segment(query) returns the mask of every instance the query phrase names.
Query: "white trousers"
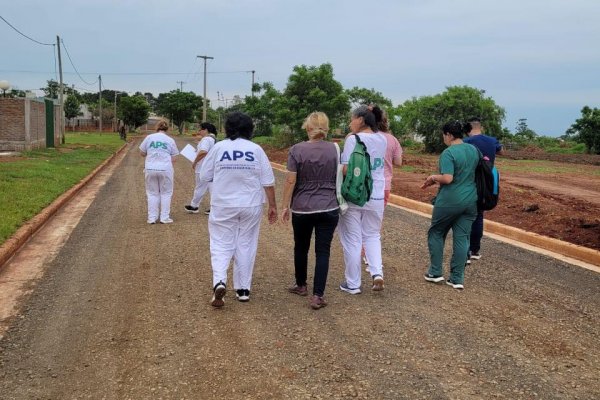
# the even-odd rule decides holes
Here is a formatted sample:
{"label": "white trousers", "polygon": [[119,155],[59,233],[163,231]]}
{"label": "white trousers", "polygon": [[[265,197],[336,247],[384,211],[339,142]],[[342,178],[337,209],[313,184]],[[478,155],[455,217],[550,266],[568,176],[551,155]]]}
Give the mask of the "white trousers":
{"label": "white trousers", "polygon": [[345,278],[349,288],[361,288],[361,249],[364,244],[366,256],[369,261],[369,267],[371,275],[383,275],[381,247],[381,230],[383,215],[383,209],[379,210],[367,210],[356,207],[349,207],[345,214],[341,215],[338,226],[338,232],[343,250],[345,265]]}
{"label": "white trousers", "polygon": [[250,290],[258,242],[261,221],[263,210],[263,206],[249,207],[222,207],[212,206],[208,221],[210,240],[211,261],[213,273],[213,287],[219,282],[227,283],[227,271],[232,257],[234,257],[233,278],[233,286],[235,290],[242,289]]}
{"label": "white trousers", "polygon": [[193,197],[190,203],[191,207],[199,207],[200,203],[201,203],[203,198],[206,193],[210,188],[210,182],[204,181],[200,179],[200,174],[195,172],[195,188],[193,193]]}
{"label": "white trousers", "polygon": [[156,221],[160,214],[160,220],[164,221],[170,218],[170,207],[173,190],[173,171],[165,171],[145,170],[145,182],[148,206],[148,221]]}

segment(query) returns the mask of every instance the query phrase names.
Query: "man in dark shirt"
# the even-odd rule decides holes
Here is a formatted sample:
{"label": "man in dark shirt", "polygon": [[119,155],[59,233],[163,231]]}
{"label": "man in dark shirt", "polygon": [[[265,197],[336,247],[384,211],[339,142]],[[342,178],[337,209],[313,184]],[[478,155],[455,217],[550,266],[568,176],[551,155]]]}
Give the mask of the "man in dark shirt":
{"label": "man in dark shirt", "polygon": [[[502,146],[496,138],[482,134],[482,128],[481,119],[474,117],[468,120],[472,128],[468,135],[470,136],[462,141],[466,143],[470,143],[479,149],[483,155],[488,157],[492,165],[494,165],[496,154],[502,154]],[[471,259],[475,259],[477,260],[481,258],[480,250],[481,240],[483,233],[483,211],[478,211],[478,215],[473,223],[471,232],[469,256],[466,263],[469,264]]]}

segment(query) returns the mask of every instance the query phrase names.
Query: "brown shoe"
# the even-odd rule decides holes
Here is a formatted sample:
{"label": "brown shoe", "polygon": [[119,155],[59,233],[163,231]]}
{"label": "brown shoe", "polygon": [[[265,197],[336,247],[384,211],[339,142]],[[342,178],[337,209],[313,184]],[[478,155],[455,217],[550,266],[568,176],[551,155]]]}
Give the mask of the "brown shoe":
{"label": "brown shoe", "polygon": [[310,307],[313,309],[317,310],[323,307],[327,306],[327,302],[324,299],[324,298],[317,295],[313,295],[310,301]]}
{"label": "brown shoe", "polygon": [[288,288],[288,292],[299,295],[300,296],[307,296],[308,293],[306,285],[302,286],[295,285]]}
{"label": "brown shoe", "polygon": [[373,278],[373,283],[372,290],[375,291],[383,291],[384,289],[384,282],[383,277],[379,275],[375,275]]}

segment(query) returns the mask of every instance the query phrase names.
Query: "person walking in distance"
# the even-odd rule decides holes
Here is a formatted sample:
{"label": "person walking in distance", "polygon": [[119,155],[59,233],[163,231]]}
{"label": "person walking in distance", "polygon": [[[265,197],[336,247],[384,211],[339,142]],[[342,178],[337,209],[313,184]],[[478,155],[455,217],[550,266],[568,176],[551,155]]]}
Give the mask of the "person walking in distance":
{"label": "person walking in distance", "polygon": [[[195,172],[195,187],[192,199],[189,205],[184,206],[185,211],[189,213],[198,213],[200,205],[204,196],[210,188],[210,182],[202,181],[199,174],[203,160],[216,143],[216,128],[212,123],[203,122],[200,126],[199,135],[201,139],[198,144],[196,158],[192,164],[192,168]],[[209,210],[205,210],[205,214],[209,214]]]}
{"label": "person walking in distance", "polygon": [[315,257],[316,257],[312,296],[310,300],[311,309],[319,309],[327,305],[324,295],[329,268],[330,249],[333,236],[339,217],[339,207],[336,195],[336,180],[338,160],[338,152],[334,143],[325,141],[329,128],[329,119],[323,112],[313,112],[305,120],[302,127],[306,130],[309,140],[292,146],[289,151],[286,177],[283,193],[283,210],[281,216],[282,221],[288,223],[291,215],[294,237],[294,249],[295,285],[288,288],[289,292],[302,296],[307,296],[307,273],[308,255],[313,229],[315,236]]}
{"label": "person walking in distance", "polygon": [[[488,158],[493,167],[497,153],[501,156],[503,148],[499,141],[494,137],[485,135],[482,132],[483,127],[480,118],[474,117],[468,120],[471,126],[471,130],[468,135],[463,141],[472,145],[480,150],[484,157]],[[483,211],[478,211],[477,215],[472,227],[470,238],[470,244],[469,253],[467,259],[467,264],[471,264],[471,259],[478,260],[481,258],[480,250],[483,233],[483,219],[484,221]]]}
{"label": "person walking in distance", "polygon": [[160,120],[157,126],[157,132],[149,135],[145,138],[139,147],[140,153],[145,159],[145,181],[148,209],[148,224],[155,224],[158,218],[162,224],[168,224],[173,222],[170,216],[170,208],[173,191],[174,175],[173,167],[174,157],[179,154],[175,141],[167,135],[168,125],[166,121]]}
{"label": "person walking in distance", "polygon": [[384,160],[387,144],[386,138],[378,132],[378,125],[382,117],[382,111],[379,107],[362,105],[356,108],[352,113],[349,126],[352,134],[347,137],[341,157],[341,163],[345,165],[345,175],[356,173],[347,169],[347,165],[357,143],[356,135],[364,145],[370,156],[370,168],[373,181],[373,188],[369,199],[362,207],[358,205],[348,201],[348,209],[339,219],[339,235],[343,250],[345,266],[345,281],[340,284],[340,289],[350,294],[361,294],[361,244],[365,246],[366,257],[369,263],[373,291],[384,291],[384,282],[381,249],[381,230],[384,206],[384,189],[385,185],[384,168]]}
{"label": "person walking in distance", "polygon": [[476,167],[479,161],[479,153],[474,146],[463,143],[462,136],[471,129],[468,124],[463,125],[457,121],[446,123],[442,129],[443,141],[448,146],[441,154],[439,160],[439,173],[430,175],[420,187],[424,189],[435,184],[440,185],[434,204],[431,223],[428,233],[428,245],[430,256],[430,263],[429,268],[424,277],[426,281],[434,283],[444,282],[443,269],[443,254],[445,241],[448,233],[452,228],[453,246],[453,252],[450,264],[450,275],[446,283],[456,289],[464,289],[464,279],[465,261],[468,252],[471,227],[477,213],[477,193],[474,179]]}
{"label": "person walking in distance", "polygon": [[233,276],[233,285],[238,301],[245,302],[249,300],[254,266],[265,194],[268,201],[268,218],[271,225],[277,221],[277,211],[274,186],[275,181],[271,165],[263,149],[251,141],[254,126],[251,117],[240,112],[234,112],[228,116],[225,123],[226,139],[217,143],[205,158],[200,170],[200,179],[207,182],[212,181],[211,196],[211,211],[208,219],[211,259],[213,274],[213,294],[211,305],[215,307],[223,307],[226,290],[228,266],[234,257]]}

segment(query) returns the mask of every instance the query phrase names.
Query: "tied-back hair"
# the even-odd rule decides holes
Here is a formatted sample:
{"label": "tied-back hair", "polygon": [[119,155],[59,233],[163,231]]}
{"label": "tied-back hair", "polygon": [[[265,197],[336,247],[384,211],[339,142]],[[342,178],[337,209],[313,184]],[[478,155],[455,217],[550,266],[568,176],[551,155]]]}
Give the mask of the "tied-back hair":
{"label": "tied-back hair", "polygon": [[161,119],[158,123],[157,126],[157,131],[162,131],[166,132],[167,131],[169,127],[168,128],[168,123],[164,120]]}
{"label": "tied-back hair", "polygon": [[365,125],[367,125],[374,132],[380,131],[379,126],[383,118],[383,111],[379,107],[375,105],[371,106],[363,105],[359,105],[352,113],[352,115],[357,118],[362,117]]}
{"label": "tied-back hair", "polygon": [[247,115],[241,112],[233,112],[228,115],[225,124],[226,139],[235,140],[238,138],[243,138],[249,140],[252,136],[254,124],[251,118]]}
{"label": "tied-back hair", "polygon": [[313,112],[307,116],[302,125],[302,129],[305,129],[310,139],[326,138],[329,130],[329,120],[326,114],[322,112]]}
{"label": "tied-back hair", "polygon": [[446,123],[443,127],[442,130],[444,134],[449,134],[456,138],[463,138],[463,136],[471,131],[472,127],[469,122],[463,123],[457,120]]}
{"label": "tied-back hair", "polygon": [[216,135],[217,133],[216,127],[212,124],[207,122],[204,122],[200,124],[200,128],[208,130],[209,133]]}
{"label": "tied-back hair", "polygon": [[382,114],[381,119],[378,124],[378,131],[381,132],[389,132],[389,124],[387,114],[386,112],[382,110]]}

